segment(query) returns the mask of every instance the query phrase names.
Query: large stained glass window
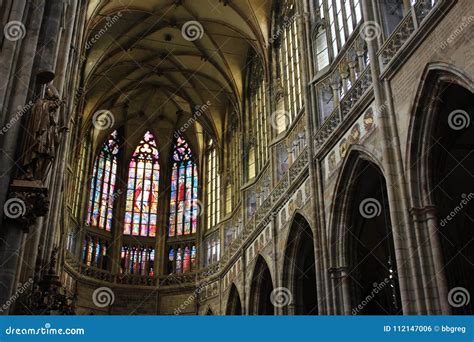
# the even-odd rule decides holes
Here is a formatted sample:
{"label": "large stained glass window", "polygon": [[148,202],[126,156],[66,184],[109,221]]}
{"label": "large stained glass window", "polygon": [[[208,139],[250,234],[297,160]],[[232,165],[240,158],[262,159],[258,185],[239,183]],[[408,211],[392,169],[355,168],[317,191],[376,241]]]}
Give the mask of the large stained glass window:
{"label": "large stained glass window", "polygon": [[91,183],[91,191],[87,219],[86,223],[90,226],[96,227],[107,231],[111,231],[112,223],[112,216],[114,197],[114,192],[116,180],[117,164],[117,157],[119,150],[119,145],[118,132],[114,130],[103,145],[94,163],[93,176]]}
{"label": "large stained glass window", "polygon": [[171,191],[170,206],[169,229],[169,236],[171,237],[191,234],[196,232],[197,224],[197,218],[199,210],[198,195],[198,178],[197,169],[190,148],[187,143],[182,137],[178,137],[175,141],[172,156],[172,170]]}
{"label": "large stained glass window", "polygon": [[127,196],[124,226],[124,234],[130,235],[155,237],[156,232],[158,208],[159,180],[160,171],[158,159],[159,154],[154,136],[148,130],[138,145],[131,159],[129,166],[129,172],[127,186]]}

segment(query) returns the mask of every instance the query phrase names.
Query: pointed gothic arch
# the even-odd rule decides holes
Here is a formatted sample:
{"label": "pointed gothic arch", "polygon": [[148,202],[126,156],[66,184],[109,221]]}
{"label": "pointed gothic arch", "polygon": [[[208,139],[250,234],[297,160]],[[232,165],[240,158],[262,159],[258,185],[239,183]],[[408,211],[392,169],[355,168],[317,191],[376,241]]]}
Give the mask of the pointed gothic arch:
{"label": "pointed gothic arch", "polygon": [[283,270],[283,286],[289,289],[293,302],[291,307],[286,306],[282,309],[286,314],[307,315],[318,315],[318,307],[316,281],[316,269],[314,247],[314,239],[312,229],[308,222],[301,214],[297,213],[294,217],[291,224],[285,251],[285,256]]}
{"label": "pointed gothic arch", "polygon": [[353,145],[348,152],[336,185],[335,196],[331,209],[330,254],[330,271],[335,291],[334,305],[338,308],[339,313],[366,314],[372,315],[397,314],[402,313],[397,267],[386,184],[385,177],[377,160],[369,153],[361,147]]}
{"label": "pointed gothic arch", "polygon": [[155,136],[148,130],[144,135],[135,149],[128,166],[127,192],[123,234],[128,235],[151,237],[156,236],[158,220],[158,207],[159,189],[160,173],[159,154]]}
{"label": "pointed gothic arch", "polygon": [[474,164],[474,115],[474,82],[462,70],[445,63],[432,63],[425,68],[413,106],[408,138],[407,165],[411,197],[412,214],[418,239],[427,242],[419,253],[422,262],[430,267],[425,280],[429,299],[425,300],[427,311],[435,313],[472,314],[474,310],[474,303],[468,301],[462,305],[452,305],[455,296],[474,292],[474,277],[471,272],[474,261],[474,233],[472,229],[474,214],[474,188],[473,184]]}
{"label": "pointed gothic arch", "polygon": [[229,297],[227,302],[226,311],[226,315],[242,315],[242,306],[240,297],[239,293],[235,284],[232,284],[229,294]]}
{"label": "pointed gothic arch", "polygon": [[251,280],[249,304],[249,314],[254,315],[275,315],[275,308],[271,301],[271,294],[274,288],[270,270],[264,258],[260,254],[255,263],[255,265]]}
{"label": "pointed gothic arch", "polygon": [[119,161],[119,155],[121,142],[121,136],[118,130],[114,130],[105,140],[100,147],[94,160],[92,174],[86,223],[89,226],[111,232],[112,228],[112,218],[115,195],[116,178]]}

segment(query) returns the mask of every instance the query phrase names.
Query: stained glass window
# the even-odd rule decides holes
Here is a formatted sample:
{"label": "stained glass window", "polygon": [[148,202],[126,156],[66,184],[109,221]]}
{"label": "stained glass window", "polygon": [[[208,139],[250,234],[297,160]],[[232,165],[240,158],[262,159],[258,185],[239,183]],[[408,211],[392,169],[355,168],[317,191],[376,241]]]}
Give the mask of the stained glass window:
{"label": "stained glass window", "polygon": [[123,245],[121,253],[121,273],[124,274],[147,275],[153,278],[154,274],[154,264],[155,252],[154,248],[150,247],[137,246],[133,246]]}
{"label": "stained glass window", "polygon": [[182,248],[178,248],[177,250],[176,259],[176,273],[182,273],[182,261],[183,257],[182,252]]}
{"label": "stained glass window", "polygon": [[[171,191],[170,206],[169,229],[169,237],[192,234],[196,232],[198,211],[200,210],[198,200],[198,178],[197,169],[190,148],[187,143],[182,137],[178,137],[175,141],[172,156],[172,168]],[[176,262],[178,262],[178,253],[176,256]]]}
{"label": "stained glass window", "polygon": [[155,237],[156,231],[158,208],[158,194],[160,169],[158,160],[159,154],[154,136],[150,132],[146,132],[143,138],[135,150],[129,165],[129,172],[127,186],[127,196],[124,226],[124,234],[130,235]]}
{"label": "stained glass window", "polygon": [[117,167],[117,157],[119,150],[119,145],[118,132],[114,131],[102,146],[101,150],[94,163],[93,176],[91,183],[91,192],[90,196],[87,220],[87,225],[111,231],[112,221],[112,216]]}
{"label": "stained glass window", "polygon": [[190,251],[189,247],[185,247],[184,252],[183,268],[183,272],[189,272],[190,270]]}
{"label": "stained glass window", "polygon": [[196,267],[196,247],[194,246],[192,246],[191,251],[191,267],[193,271]]}
{"label": "stained glass window", "polygon": [[108,259],[108,254],[107,256],[108,248],[108,242],[91,236],[87,235],[84,240],[83,249],[82,260],[85,265],[95,267],[103,269],[107,269]]}
{"label": "stained glass window", "polygon": [[177,246],[169,248],[168,257],[168,273],[184,273],[192,271],[196,269],[197,265],[196,250],[196,246],[192,245],[193,246]]}

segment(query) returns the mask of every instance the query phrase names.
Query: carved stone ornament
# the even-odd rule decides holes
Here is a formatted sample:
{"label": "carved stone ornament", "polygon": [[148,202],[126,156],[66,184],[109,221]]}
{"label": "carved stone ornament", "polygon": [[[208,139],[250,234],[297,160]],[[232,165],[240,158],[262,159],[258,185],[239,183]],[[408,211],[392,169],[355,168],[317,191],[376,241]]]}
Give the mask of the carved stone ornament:
{"label": "carved stone ornament", "polygon": [[27,232],[36,223],[36,219],[46,215],[49,209],[49,201],[47,197],[48,190],[37,182],[33,181],[14,180],[10,187],[9,195],[7,200],[4,205],[4,216],[5,220],[16,222]]}
{"label": "carved stone ornament", "polygon": [[38,283],[34,283],[30,291],[23,297],[18,300],[16,314],[49,315],[75,315],[75,298],[69,294],[67,290],[62,284],[60,278],[56,272],[56,267],[58,248],[55,246],[52,252],[47,271]]}
{"label": "carved stone ornament", "polygon": [[285,93],[283,86],[282,81],[280,77],[279,77],[274,80],[273,88],[274,100],[276,104],[283,100]]}

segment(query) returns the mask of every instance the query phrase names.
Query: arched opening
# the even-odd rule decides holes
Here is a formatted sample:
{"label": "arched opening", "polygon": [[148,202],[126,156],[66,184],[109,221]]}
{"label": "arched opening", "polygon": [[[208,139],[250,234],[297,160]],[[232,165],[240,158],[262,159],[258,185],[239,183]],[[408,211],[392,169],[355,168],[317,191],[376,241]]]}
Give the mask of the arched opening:
{"label": "arched opening", "polygon": [[446,84],[438,98],[438,108],[434,121],[434,126],[429,143],[429,172],[432,176],[430,180],[429,188],[438,214],[439,223],[438,232],[442,253],[443,267],[446,277],[448,289],[448,300],[453,314],[474,314],[474,302],[468,300],[469,294],[474,296],[474,273],[472,273],[474,262],[474,126],[471,121],[474,110],[474,97],[472,92],[458,85],[452,84]]}
{"label": "arched opening", "polygon": [[206,315],[211,316],[215,315],[214,314],[211,308],[209,307],[206,312]]}
{"label": "arched opening", "polygon": [[285,263],[283,272],[284,282],[291,293],[293,298],[294,314],[299,315],[317,315],[318,311],[316,281],[316,273],[313,236],[311,228],[309,224],[304,217],[300,215],[296,215],[290,229],[285,255]]}
{"label": "arched opening", "polygon": [[227,301],[226,315],[242,315],[242,309],[240,297],[237,289],[235,285],[236,284],[233,284],[230,291],[228,302]]}
{"label": "arched opening", "polygon": [[350,225],[348,232],[347,252],[349,253],[350,267],[351,296],[353,313],[368,315],[392,315],[401,313],[401,303],[397,273],[397,269],[387,193],[387,189],[385,179],[378,167],[369,162],[362,162],[359,171],[351,201],[353,205],[350,211]]}
{"label": "arched opening", "polygon": [[274,315],[274,306],[271,301],[271,294],[273,290],[273,284],[270,271],[263,257],[259,256],[255,266],[254,272],[252,277],[250,295],[250,314],[255,315]]}
{"label": "arched opening", "polygon": [[333,239],[333,245],[338,247],[335,262],[342,263],[342,268],[337,265],[338,277],[347,279],[340,283],[341,289],[346,295],[339,294],[341,302],[344,298],[350,298],[350,302],[343,305],[347,311],[350,307],[352,315],[392,315],[401,314],[402,310],[393,237],[391,224],[386,182],[380,168],[363,152],[354,149],[348,155],[344,171],[341,175],[338,191],[338,200],[335,204],[335,227],[339,228]]}

